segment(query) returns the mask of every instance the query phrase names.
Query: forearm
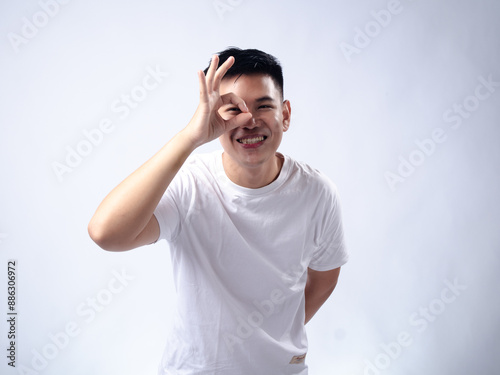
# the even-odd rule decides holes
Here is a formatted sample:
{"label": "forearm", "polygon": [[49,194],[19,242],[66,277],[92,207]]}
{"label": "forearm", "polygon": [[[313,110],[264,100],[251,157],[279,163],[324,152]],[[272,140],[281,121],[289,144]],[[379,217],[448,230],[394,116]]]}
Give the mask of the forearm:
{"label": "forearm", "polygon": [[110,250],[119,249],[132,242],[143,230],[151,219],[155,209],[167,188],[187,158],[196,147],[182,131],[175,136],[157,153],[110,192],[98,207],[88,226],[89,233],[92,239],[102,247]]}
{"label": "forearm", "polygon": [[333,287],[329,292],[320,293],[316,291],[306,289],[305,294],[305,324],[307,324],[329,297],[333,291]]}
{"label": "forearm", "polygon": [[340,266],[339,268],[327,271],[315,271],[309,268],[308,273],[307,280],[304,293],[305,293],[305,324],[307,324],[329,297],[331,295],[337,284],[340,271]]}

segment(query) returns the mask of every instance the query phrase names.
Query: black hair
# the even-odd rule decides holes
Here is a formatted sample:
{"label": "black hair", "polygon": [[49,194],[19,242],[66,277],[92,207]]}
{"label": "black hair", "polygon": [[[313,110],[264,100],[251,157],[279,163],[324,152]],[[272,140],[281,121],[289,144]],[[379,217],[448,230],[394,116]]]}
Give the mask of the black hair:
{"label": "black hair", "polygon": [[[278,59],[271,55],[257,49],[242,49],[235,47],[230,47],[218,53],[219,59],[219,66],[221,65],[231,56],[235,57],[235,62],[226,73],[224,78],[229,78],[245,74],[249,75],[254,74],[262,74],[270,76],[273,80],[283,99],[283,85],[284,87],[282,68]],[[205,75],[206,75],[211,62],[204,71]]]}

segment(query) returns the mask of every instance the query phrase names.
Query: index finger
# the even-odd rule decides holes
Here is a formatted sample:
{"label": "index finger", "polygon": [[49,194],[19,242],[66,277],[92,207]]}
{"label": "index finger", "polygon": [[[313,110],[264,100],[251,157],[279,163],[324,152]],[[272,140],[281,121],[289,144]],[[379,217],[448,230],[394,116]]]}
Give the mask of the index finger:
{"label": "index finger", "polygon": [[233,56],[230,56],[217,70],[215,74],[213,85],[213,89],[214,91],[218,91],[219,90],[221,81],[224,76],[234,63],[235,59]]}
{"label": "index finger", "polygon": [[223,107],[222,105],[221,108],[236,108],[236,107],[243,112],[249,112],[248,108],[244,100],[232,92],[230,92],[221,96],[221,99],[223,103]]}

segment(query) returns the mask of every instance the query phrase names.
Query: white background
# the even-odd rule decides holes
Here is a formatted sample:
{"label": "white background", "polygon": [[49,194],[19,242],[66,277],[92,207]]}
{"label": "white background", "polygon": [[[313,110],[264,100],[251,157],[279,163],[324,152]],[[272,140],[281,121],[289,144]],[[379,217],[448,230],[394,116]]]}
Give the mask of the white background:
{"label": "white background", "polygon": [[[155,374],[162,353],[174,295],[168,248],[165,242],[119,254],[102,251],[88,238],[87,224],[100,201],[117,184],[151,156],[188,122],[196,107],[198,95],[196,70],[205,68],[212,54],[229,46],[261,49],[278,57],[284,66],[285,96],[292,102],[292,123],[280,150],[323,171],[336,183],[341,195],[350,261],[342,270],[338,288],[308,326],[310,348],[307,359],[311,375],[400,374],[494,374],[500,352],[499,255],[500,84],[483,85],[480,80],[500,82],[500,2],[494,0],[310,1],[193,0],[189,1],[74,0],[43,11],[42,1],[0,1],[0,166],[1,184],[0,213],[0,373],[5,374],[122,374]],[[7,366],[7,260],[17,260],[16,369]],[[112,110],[114,102],[139,87],[149,68],[166,73],[127,116]],[[113,128],[68,168],[68,152],[85,146],[86,135],[108,118]],[[113,272],[124,273],[128,279],[119,284]],[[66,171],[58,176],[53,166],[66,164]],[[441,143],[423,141],[438,133]],[[106,306],[88,304],[97,296]],[[421,151],[416,141],[425,142],[427,154]],[[199,150],[217,149],[218,141]],[[69,324],[73,337],[63,333]]]}

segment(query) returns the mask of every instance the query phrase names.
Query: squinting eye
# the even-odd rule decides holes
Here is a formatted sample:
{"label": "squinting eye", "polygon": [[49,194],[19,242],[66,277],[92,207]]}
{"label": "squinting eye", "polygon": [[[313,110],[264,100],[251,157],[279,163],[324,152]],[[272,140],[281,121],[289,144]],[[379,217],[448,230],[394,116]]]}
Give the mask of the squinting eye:
{"label": "squinting eye", "polygon": [[273,108],[269,105],[261,105],[259,108],[267,109],[268,108]]}
{"label": "squinting eye", "polygon": [[226,111],[235,111],[240,112],[241,110],[237,107],[233,107],[235,108],[230,108]]}

